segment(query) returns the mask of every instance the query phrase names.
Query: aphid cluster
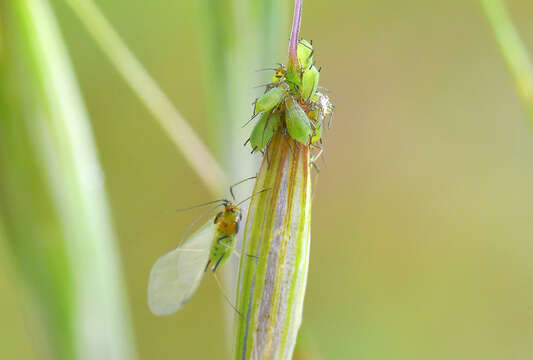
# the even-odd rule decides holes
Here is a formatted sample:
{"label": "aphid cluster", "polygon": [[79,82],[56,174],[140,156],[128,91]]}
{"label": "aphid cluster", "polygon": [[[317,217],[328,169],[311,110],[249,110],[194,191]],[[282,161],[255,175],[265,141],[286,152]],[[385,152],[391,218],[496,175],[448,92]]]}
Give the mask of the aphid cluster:
{"label": "aphid cluster", "polygon": [[265,93],[257,99],[254,105],[254,117],[260,116],[252,131],[249,140],[253,152],[262,151],[266,148],[275,133],[279,131],[289,136],[300,144],[311,145],[319,149],[317,157],[321,152],[322,135],[324,126],[324,121],[327,117],[331,118],[333,107],[328,96],[318,90],[320,70],[315,67],[313,59],[313,44],[303,39],[298,42],[297,55],[298,65],[286,68],[282,63],[276,70],[271,83],[267,85]]}
{"label": "aphid cluster", "polygon": [[[276,132],[280,132],[300,144],[318,149],[311,159],[312,165],[322,152],[322,139],[325,119],[331,119],[333,107],[327,95],[318,90],[320,71],[314,65],[312,43],[302,39],[298,42],[297,53],[297,64],[292,64],[287,68],[281,64],[276,69],[271,83],[267,85],[265,92],[254,104],[254,117],[260,116],[252,131],[249,140],[253,152],[259,151],[263,152]],[[150,273],[148,288],[148,302],[150,310],[157,315],[167,315],[173,313],[182,307],[196,291],[205,272],[210,269],[215,276],[217,268],[227,261],[231,254],[239,255],[235,248],[235,236],[238,232],[242,216],[242,211],[239,206],[245,201],[269,189],[263,189],[238,203],[223,199],[199,205],[216,204],[206,212],[212,211],[219,206],[224,206],[223,210],[213,217],[203,226],[184,240],[178,247],[162,256],[155,262]],[[229,188],[234,201],[233,187],[254,177],[242,180]]]}

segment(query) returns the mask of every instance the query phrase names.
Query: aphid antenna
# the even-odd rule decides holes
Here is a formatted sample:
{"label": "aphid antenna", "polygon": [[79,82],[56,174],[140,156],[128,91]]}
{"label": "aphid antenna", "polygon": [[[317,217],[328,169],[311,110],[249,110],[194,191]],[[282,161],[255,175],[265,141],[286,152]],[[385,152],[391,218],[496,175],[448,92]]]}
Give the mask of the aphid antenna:
{"label": "aphid antenna", "polygon": [[[186,208],[178,209],[175,210],[175,212],[181,212],[191,210],[193,209],[202,207],[220,202],[221,203],[227,202],[227,200],[225,199],[217,199],[219,200],[215,200],[203,203]],[[219,206],[218,204],[217,206]]]}
{"label": "aphid antenna", "polygon": [[257,176],[258,175],[250,177],[249,177],[239,181],[236,183],[235,183],[230,186],[230,193],[234,201],[235,201],[235,198],[233,190],[234,187],[241,184],[245,182],[256,178]]}
{"label": "aphid antenna", "polygon": [[275,68],[261,68],[263,69],[258,69],[254,71],[256,72],[271,71],[276,71],[279,69]]}
{"label": "aphid antenna", "polygon": [[241,318],[243,317],[242,315],[233,304],[230,300],[226,293],[225,293],[221,284],[215,272],[214,271],[212,272],[218,286],[225,299],[232,308]]}
{"label": "aphid antenna", "polygon": [[259,85],[253,87],[254,89],[258,88],[271,86],[276,84],[279,82],[270,82],[272,83],[268,83]]}
{"label": "aphid antenna", "polygon": [[239,206],[245,202],[249,200],[255,196],[267,191],[271,190],[271,188],[265,188],[267,189],[263,189],[255,193],[254,193],[248,197],[238,203],[237,206]]}

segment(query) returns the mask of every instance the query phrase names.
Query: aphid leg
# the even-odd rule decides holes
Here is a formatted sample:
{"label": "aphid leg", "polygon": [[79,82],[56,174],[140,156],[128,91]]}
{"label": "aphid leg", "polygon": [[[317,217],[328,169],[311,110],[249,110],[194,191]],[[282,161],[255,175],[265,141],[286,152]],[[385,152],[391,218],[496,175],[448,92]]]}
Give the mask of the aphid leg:
{"label": "aphid leg", "polygon": [[271,167],[270,166],[269,155],[269,146],[272,140],[273,139],[270,139],[267,144],[265,151],[267,163],[267,168]]}
{"label": "aphid leg", "polygon": [[223,214],[223,212],[219,212],[215,217],[214,220],[214,224],[216,224],[218,220]]}
{"label": "aphid leg", "polygon": [[284,138],[288,145],[290,151],[293,157],[294,158],[295,158],[295,154],[289,141],[286,134],[285,134]]}
{"label": "aphid leg", "polygon": [[313,55],[315,50],[313,49],[312,49],[310,54],[309,55],[307,59],[307,61],[311,58],[312,58]]}
{"label": "aphid leg", "polygon": [[222,293],[225,299],[235,312],[242,318],[242,315],[232,303],[229,298],[224,291],[222,286],[215,272],[213,272],[213,275],[219,288],[219,289]]}
{"label": "aphid leg", "polygon": [[312,189],[311,200],[313,200],[315,196],[316,192],[317,185],[319,177],[319,173],[317,172],[312,183]]}
{"label": "aphid leg", "polygon": [[[225,239],[230,237],[229,235],[225,235],[223,236],[222,236],[218,238],[217,238],[216,242],[217,240],[218,244],[222,244],[219,242]],[[217,264],[218,266],[218,263]]]}
{"label": "aphid leg", "polygon": [[249,141],[250,143],[250,139],[249,137],[243,145],[244,146],[246,146]]}
{"label": "aphid leg", "polygon": [[322,146],[316,144],[312,144],[310,145],[313,149],[317,150],[317,153],[312,157],[312,161],[315,161],[322,155],[323,151],[324,151]]}
{"label": "aphid leg", "polygon": [[205,267],[204,272],[206,272],[210,264],[211,260],[209,259]]}
{"label": "aphid leg", "polygon": [[318,149],[317,153],[316,153],[311,157],[310,166],[313,166],[317,172],[320,172],[320,169],[316,163],[316,161],[320,158],[324,151],[324,148],[321,146],[314,144],[309,145],[316,150],[317,149]]}
{"label": "aphid leg", "polygon": [[225,255],[226,254],[222,254],[218,260],[217,261],[212,270],[213,274],[214,273],[220,264]]}
{"label": "aphid leg", "polygon": [[[294,141],[294,144],[297,150],[300,150],[300,145],[299,147],[298,141]],[[310,138],[311,140],[311,135]]]}
{"label": "aphid leg", "polygon": [[330,129],[332,121],[333,115],[333,113],[331,112],[329,117],[328,120],[328,129]]}

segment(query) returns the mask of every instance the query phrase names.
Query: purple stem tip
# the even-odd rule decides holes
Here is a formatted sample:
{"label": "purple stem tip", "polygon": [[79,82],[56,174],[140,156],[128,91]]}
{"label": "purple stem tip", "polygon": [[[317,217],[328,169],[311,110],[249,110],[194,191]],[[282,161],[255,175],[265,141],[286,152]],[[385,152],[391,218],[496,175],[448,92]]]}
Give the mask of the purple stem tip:
{"label": "purple stem tip", "polygon": [[293,20],[290,39],[289,46],[289,62],[292,66],[297,64],[297,49],[301,20],[301,16],[302,4],[303,0],[295,0]]}

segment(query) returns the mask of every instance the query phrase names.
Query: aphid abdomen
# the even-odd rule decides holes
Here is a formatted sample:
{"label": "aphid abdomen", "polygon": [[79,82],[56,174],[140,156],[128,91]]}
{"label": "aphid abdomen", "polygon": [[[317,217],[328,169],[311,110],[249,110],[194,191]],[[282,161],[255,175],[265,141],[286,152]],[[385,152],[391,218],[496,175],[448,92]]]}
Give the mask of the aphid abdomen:
{"label": "aphid abdomen", "polygon": [[313,64],[310,68],[304,70],[302,76],[302,86],[300,90],[301,94],[305,101],[309,101],[315,93],[318,87],[320,73]]}
{"label": "aphid abdomen", "polygon": [[289,87],[284,83],[280,83],[277,86],[269,90],[259,98],[257,100],[255,104],[255,113],[261,113],[265,112],[270,111],[280,104],[287,95],[289,91]]}
{"label": "aphid abdomen", "polygon": [[226,234],[222,231],[216,231],[216,237],[211,249],[209,260],[212,265],[212,271],[216,271],[217,267],[226,262],[229,257],[230,257],[234,247],[235,234],[229,235]]}
{"label": "aphid abdomen", "polygon": [[250,143],[252,147],[252,152],[259,151],[265,148],[271,139],[273,135],[278,129],[280,125],[280,116],[279,112],[271,114],[267,113],[262,114],[259,120],[256,124],[250,136]]}
{"label": "aphid abdomen", "polygon": [[287,131],[292,138],[297,141],[303,144],[308,144],[312,131],[311,126],[309,119],[307,115],[300,105],[293,99],[290,97],[286,99],[286,125]]}
{"label": "aphid abdomen", "polygon": [[313,49],[312,44],[308,41],[304,39],[301,39],[298,44],[297,50],[297,54],[299,65],[304,69],[310,66],[313,62]]}

